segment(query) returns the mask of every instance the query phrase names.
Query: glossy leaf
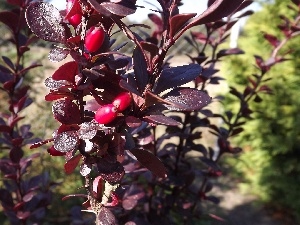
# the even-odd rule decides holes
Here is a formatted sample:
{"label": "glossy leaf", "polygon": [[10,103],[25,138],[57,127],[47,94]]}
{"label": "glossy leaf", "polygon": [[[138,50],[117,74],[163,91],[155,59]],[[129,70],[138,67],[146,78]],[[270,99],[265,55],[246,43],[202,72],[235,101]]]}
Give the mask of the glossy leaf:
{"label": "glossy leaf", "polygon": [[190,13],[188,14],[178,14],[172,17],[171,16],[170,23],[170,36],[172,37],[186,24],[189,20],[197,15],[197,13]]}
{"label": "glossy leaf", "polygon": [[201,74],[202,69],[200,65],[196,64],[189,64],[191,65],[186,65],[175,67],[168,68],[164,70],[163,70],[161,74],[157,80],[156,85],[154,88],[154,93],[158,94],[170,88],[180,86],[189,82],[193,80],[198,76]]}
{"label": "glossy leaf", "polygon": [[80,129],[78,131],[78,135],[80,139],[83,139],[88,140],[93,138],[96,134],[98,130],[101,126],[97,123],[92,121],[93,122],[85,122],[80,125]]}
{"label": "glossy leaf", "polygon": [[44,40],[53,42],[66,43],[66,32],[65,28],[61,23],[63,19],[58,9],[55,8],[52,4],[44,2],[32,2],[27,8],[26,12],[26,16],[27,24],[36,35],[40,38]]}
{"label": "glossy leaf", "polygon": [[112,14],[120,16],[126,16],[132,14],[136,11],[135,2],[136,1],[119,1],[119,3],[118,4],[110,2],[104,2],[100,4],[95,0],[88,0],[88,1],[95,9],[97,11],[101,14],[105,16],[110,17]]}
{"label": "glossy leaf", "polygon": [[136,148],[129,151],[137,158],[137,159],[140,163],[152,172],[152,173],[161,178],[166,178],[167,174],[166,173],[166,169],[162,162],[155,156],[151,153],[145,150]]}
{"label": "glossy leaf", "polygon": [[190,111],[199,110],[208,105],[211,101],[211,97],[204,92],[196,89],[190,88],[176,88],[164,96],[164,100],[170,103],[165,105],[169,110],[184,111]]}
{"label": "glossy leaf", "polygon": [[228,0],[216,0],[214,1],[210,1],[211,3],[207,9],[199,16],[191,21],[192,22],[187,25],[188,28],[195,26],[211,22],[217,21],[227,16],[236,10],[241,4],[244,0],[234,0],[236,1]]}

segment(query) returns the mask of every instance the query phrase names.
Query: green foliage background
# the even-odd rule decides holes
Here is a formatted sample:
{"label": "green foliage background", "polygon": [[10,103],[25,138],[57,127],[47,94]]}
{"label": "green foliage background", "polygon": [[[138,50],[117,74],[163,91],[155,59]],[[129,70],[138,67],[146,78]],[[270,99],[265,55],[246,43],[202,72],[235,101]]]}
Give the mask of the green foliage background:
{"label": "green foliage background", "polygon": [[[293,53],[289,56],[290,60],[277,65],[270,71],[267,77],[272,79],[266,83],[273,89],[273,95],[261,95],[263,102],[259,103],[254,103],[250,106],[256,111],[252,118],[256,118],[245,125],[245,131],[240,136],[235,138],[235,142],[244,149],[243,153],[236,159],[230,159],[235,171],[240,175],[245,178],[243,187],[260,196],[262,200],[269,203],[277,208],[291,210],[291,214],[295,216],[300,222],[300,110],[300,49],[299,45],[300,41],[300,37],[296,37],[283,48],[282,52],[292,49]],[[247,76],[259,72],[254,65],[254,55],[259,55],[266,59],[270,56],[271,47],[263,37],[263,32],[269,33],[278,37],[284,37],[277,27],[282,21],[278,15],[283,15],[290,18],[293,16],[293,11],[287,8],[287,4],[292,4],[290,0],[277,0],[272,4],[265,4],[260,12],[255,13],[248,21],[239,40],[239,47],[245,51],[245,55],[227,58],[223,69],[230,86],[241,87],[247,83]],[[237,106],[232,97],[228,95],[229,99],[226,105],[226,109],[235,109]]]}

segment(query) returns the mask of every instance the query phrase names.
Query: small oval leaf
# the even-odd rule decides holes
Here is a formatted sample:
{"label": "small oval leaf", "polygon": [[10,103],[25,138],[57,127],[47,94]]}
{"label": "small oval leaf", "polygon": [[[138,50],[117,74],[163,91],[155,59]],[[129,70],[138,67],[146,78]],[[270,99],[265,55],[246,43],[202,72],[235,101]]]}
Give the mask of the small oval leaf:
{"label": "small oval leaf", "polygon": [[200,110],[211,102],[211,98],[209,95],[202,91],[192,88],[176,88],[164,96],[165,101],[169,101],[169,104],[165,104],[165,105],[169,110],[184,111],[189,111]]}
{"label": "small oval leaf", "polygon": [[79,154],[72,157],[72,158],[65,163],[64,167],[66,174],[71,174],[76,168],[81,158],[81,155]]}

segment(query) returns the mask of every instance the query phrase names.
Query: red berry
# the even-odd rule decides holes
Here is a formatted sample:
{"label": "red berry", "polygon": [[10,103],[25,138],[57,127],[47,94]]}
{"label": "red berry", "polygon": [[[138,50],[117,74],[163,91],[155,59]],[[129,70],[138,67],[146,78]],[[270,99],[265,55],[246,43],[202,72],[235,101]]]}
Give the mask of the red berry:
{"label": "red berry", "polygon": [[47,149],[47,152],[52,156],[62,156],[66,154],[65,152],[61,152],[55,149],[54,146],[51,146],[51,147]]}
{"label": "red berry", "polygon": [[117,111],[113,104],[107,104],[98,109],[95,115],[95,119],[98,123],[103,124],[107,124],[113,121],[117,116]]}
{"label": "red berry", "polygon": [[131,97],[130,93],[126,92],[123,92],[121,93],[114,99],[112,104],[116,107],[117,111],[123,111],[130,105],[131,101]]}
{"label": "red berry", "polygon": [[69,22],[72,26],[76,27],[81,23],[82,15],[80,14],[76,14],[72,16],[68,19]]}
{"label": "red berry", "polygon": [[75,27],[77,26],[81,23],[82,13],[81,7],[78,0],[69,0],[67,1],[66,10],[66,18],[69,22],[69,23]]}
{"label": "red berry", "polygon": [[85,45],[86,49],[90,52],[94,52],[98,50],[99,50],[103,43],[105,38],[105,32],[102,27],[91,27],[87,32],[85,39]]}

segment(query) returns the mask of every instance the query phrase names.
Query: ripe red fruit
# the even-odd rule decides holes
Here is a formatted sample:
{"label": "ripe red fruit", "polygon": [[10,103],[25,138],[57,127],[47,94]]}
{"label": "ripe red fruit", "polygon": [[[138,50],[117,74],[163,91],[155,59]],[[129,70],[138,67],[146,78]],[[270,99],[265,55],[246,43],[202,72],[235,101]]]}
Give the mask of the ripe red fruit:
{"label": "ripe red fruit", "polygon": [[82,12],[81,7],[78,0],[67,0],[66,11],[66,18],[69,22],[69,23],[75,27],[79,25],[81,22],[82,16]]}
{"label": "ripe red fruit", "polygon": [[103,106],[98,109],[95,115],[95,119],[98,123],[103,124],[107,124],[113,121],[117,116],[117,111],[113,104],[108,104]]}
{"label": "ripe red fruit", "polygon": [[131,97],[130,93],[126,92],[123,92],[121,93],[114,99],[112,104],[116,107],[117,111],[121,112],[122,111],[123,111],[130,105],[131,101]]}
{"label": "ripe red fruit", "polygon": [[82,15],[80,14],[76,14],[72,16],[68,19],[69,22],[72,26],[76,27],[81,23]]}
{"label": "ripe red fruit", "polygon": [[98,50],[99,50],[103,43],[105,38],[105,32],[102,27],[96,27],[92,26],[87,32],[85,39],[85,45],[86,49],[90,52],[94,52]]}

